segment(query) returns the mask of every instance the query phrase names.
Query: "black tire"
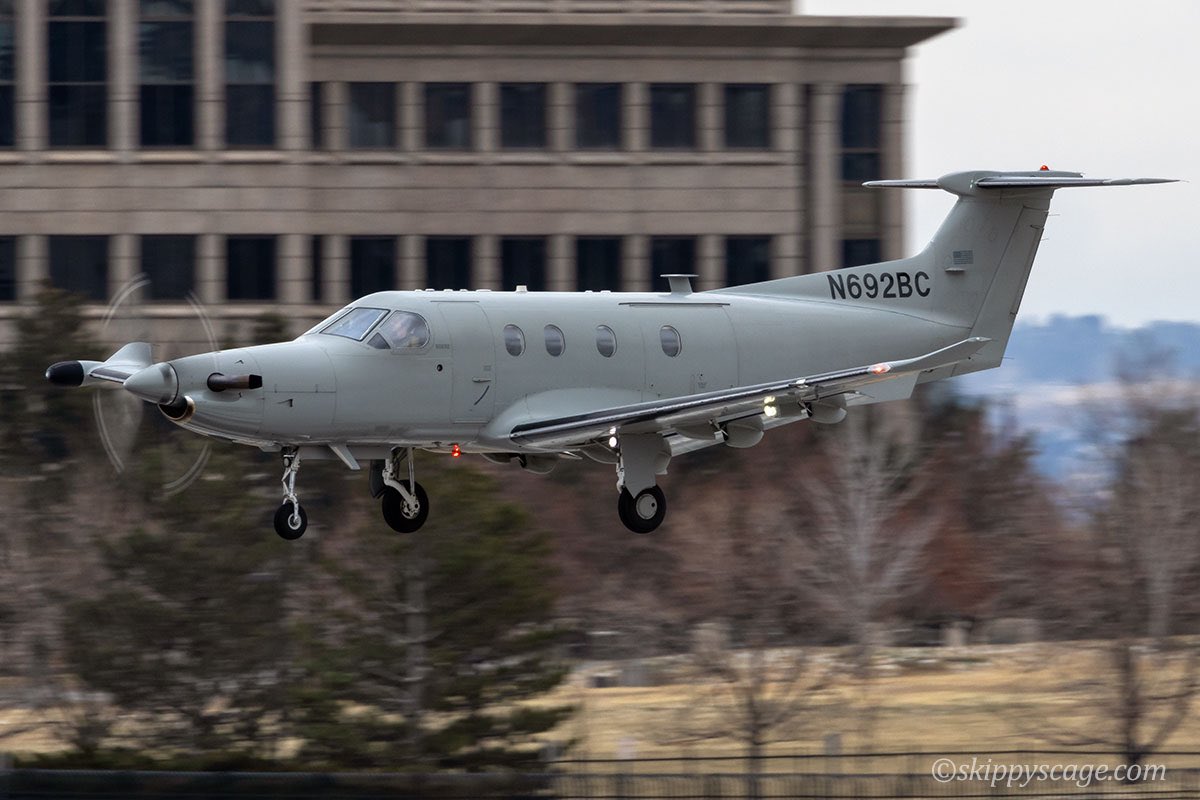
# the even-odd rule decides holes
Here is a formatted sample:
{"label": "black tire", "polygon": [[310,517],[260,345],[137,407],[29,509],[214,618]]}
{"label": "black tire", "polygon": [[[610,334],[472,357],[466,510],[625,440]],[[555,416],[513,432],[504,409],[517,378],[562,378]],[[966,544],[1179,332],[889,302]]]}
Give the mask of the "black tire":
{"label": "black tire", "polygon": [[308,524],[307,515],[302,506],[298,506],[299,516],[299,526],[294,528],[292,519],[293,511],[293,504],[286,500],[276,511],[274,517],[274,525],[276,533],[282,538],[290,541],[298,539],[305,533]]}
{"label": "black tire", "polygon": [[655,486],[639,492],[636,498],[626,489],[621,490],[618,501],[618,513],[621,520],[631,531],[640,534],[647,534],[657,529],[665,518],[667,507],[664,493],[659,487]]}
{"label": "black tire", "polygon": [[[429,509],[429,502],[425,491],[420,484],[415,483],[415,493],[418,505],[416,513],[410,516],[405,513],[405,505],[402,495],[394,488],[386,487],[382,496],[382,511],[385,522],[395,531],[402,533],[410,533],[420,529],[428,517]],[[409,482],[405,480],[399,482],[408,489]]]}

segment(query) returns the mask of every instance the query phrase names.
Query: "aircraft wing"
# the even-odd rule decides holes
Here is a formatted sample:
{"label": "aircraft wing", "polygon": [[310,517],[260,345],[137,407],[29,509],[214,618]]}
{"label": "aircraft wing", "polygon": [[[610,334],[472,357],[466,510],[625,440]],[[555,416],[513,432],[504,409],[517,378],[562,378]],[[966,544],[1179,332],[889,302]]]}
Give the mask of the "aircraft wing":
{"label": "aircraft wing", "polygon": [[[921,356],[750,386],[638,403],[556,418],[525,421],[514,426],[508,436],[517,444],[550,449],[568,449],[606,438],[617,431],[625,434],[667,432],[677,427],[760,415],[769,404],[780,409],[862,390],[869,394],[877,394],[872,385],[902,381],[910,392],[919,373],[963,361],[981,349],[989,340],[982,337],[974,337]],[[880,385],[879,399],[891,399],[886,388]]]}

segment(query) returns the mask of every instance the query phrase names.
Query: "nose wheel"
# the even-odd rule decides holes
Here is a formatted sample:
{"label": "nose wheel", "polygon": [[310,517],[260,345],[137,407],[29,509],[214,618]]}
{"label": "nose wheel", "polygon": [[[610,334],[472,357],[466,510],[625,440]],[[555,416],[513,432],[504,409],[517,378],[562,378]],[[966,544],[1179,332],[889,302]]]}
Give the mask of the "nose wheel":
{"label": "nose wheel", "polygon": [[306,513],[300,504],[295,490],[295,486],[300,464],[299,452],[294,448],[286,448],[283,452],[284,475],[281,482],[284,488],[285,499],[274,514],[274,527],[277,534],[282,538],[289,541],[299,539],[306,530],[308,522]]}
{"label": "nose wheel", "polygon": [[[396,449],[384,462],[382,478],[385,487],[382,494],[382,512],[385,522],[395,531],[402,533],[414,532],[423,526],[429,514],[429,501],[424,489],[415,479],[414,448]],[[398,476],[403,460],[407,461],[407,480],[400,480]]]}
{"label": "nose wheel", "polygon": [[659,487],[653,486],[634,495],[624,488],[620,490],[618,501],[618,515],[625,526],[635,533],[644,534],[652,532],[659,527],[665,518],[667,507],[664,493]]}

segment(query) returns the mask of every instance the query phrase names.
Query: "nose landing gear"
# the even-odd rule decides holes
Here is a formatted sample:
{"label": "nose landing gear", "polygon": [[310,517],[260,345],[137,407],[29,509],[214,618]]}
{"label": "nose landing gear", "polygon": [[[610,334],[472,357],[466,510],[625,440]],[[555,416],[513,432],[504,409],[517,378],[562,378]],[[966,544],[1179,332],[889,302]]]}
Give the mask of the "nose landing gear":
{"label": "nose landing gear", "polygon": [[285,540],[294,540],[300,538],[306,530],[308,522],[306,513],[300,504],[294,487],[300,464],[300,458],[296,448],[284,448],[283,453],[284,474],[282,480],[286,498],[274,514],[274,525],[276,533]]}
{"label": "nose landing gear", "polygon": [[[385,486],[382,496],[382,512],[386,523],[394,530],[401,533],[411,533],[422,527],[429,514],[429,503],[425,490],[415,480],[414,448],[394,449],[389,458],[384,461],[382,477]],[[401,460],[407,460],[407,480],[398,480]]]}

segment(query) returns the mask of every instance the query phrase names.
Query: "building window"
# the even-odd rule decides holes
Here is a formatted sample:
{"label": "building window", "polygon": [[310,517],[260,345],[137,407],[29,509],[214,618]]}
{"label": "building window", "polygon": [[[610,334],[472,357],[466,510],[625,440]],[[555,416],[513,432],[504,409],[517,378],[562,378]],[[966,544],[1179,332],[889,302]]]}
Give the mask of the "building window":
{"label": "building window", "polygon": [[0,237],[0,302],[14,302],[16,298],[16,273],[15,236]]}
{"label": "building window", "polygon": [[501,147],[507,149],[536,149],[545,148],[547,143],[546,122],[546,83],[521,83],[517,84],[501,84],[500,92]]}
{"label": "building window", "polygon": [[660,276],[671,274],[690,274],[695,272],[696,254],[696,237],[672,237],[652,237],[651,242],[651,268],[650,283],[653,291],[670,291],[668,280]]}
{"label": "building window", "polygon": [[273,300],[276,293],[276,237],[272,235],[256,235],[252,236],[229,236],[226,240],[226,276],[227,298],[231,300]]}
{"label": "building window", "polygon": [[582,291],[620,290],[621,270],[621,237],[578,237],[576,241],[576,264],[577,290]]}
{"label": "building window", "polygon": [[184,300],[194,289],[196,246],[196,237],[186,235],[148,235],[141,237],[141,272],[148,278],[147,298],[151,300]]}
{"label": "building window", "polygon": [[611,327],[604,325],[599,325],[596,329],[596,344],[598,352],[605,358],[611,357],[615,354],[617,346],[616,335]]}
{"label": "building window", "polygon": [[841,169],[843,181],[858,183],[881,178],[882,106],[883,87],[879,85],[848,85],[843,89],[841,115],[841,142],[842,148]]}
{"label": "building window", "polygon": [[524,351],[525,347],[525,339],[522,331],[517,325],[509,324],[503,328],[503,336],[507,352],[512,356],[516,357],[521,355]]}
{"label": "building window", "polygon": [[426,149],[469,150],[472,146],[471,123],[471,85],[463,83],[429,83],[424,86],[425,143]]}
{"label": "building window", "polygon": [[3,0],[0,4],[0,148],[10,148],[14,146],[15,138],[15,79],[14,75],[15,49],[13,4],[12,0]]}
{"label": "building window", "polygon": [[140,142],[143,147],[191,146],[194,140],[194,40],[193,3],[188,0],[165,2],[161,0],[140,0],[139,42],[140,104]]}
{"label": "building window", "polygon": [[725,239],[725,285],[732,286],[761,282],[770,279],[770,252],[771,238],[766,236],[730,236]]}
{"label": "building window", "polygon": [[97,302],[103,302],[107,299],[108,263],[108,236],[87,236],[65,235],[49,237],[49,268],[51,284],[57,288],[83,295],[86,299]]}
{"label": "building window", "polygon": [[107,143],[107,47],[106,3],[102,0],[51,0],[48,11],[48,105],[50,145],[54,147],[104,147]]}
{"label": "building window", "polygon": [[351,149],[390,149],[396,146],[396,84],[384,82],[349,83],[348,128],[348,144]]}
{"label": "building window", "polygon": [[518,286],[524,286],[533,291],[545,290],[546,254],[546,240],[541,237],[514,237],[501,239],[501,250],[502,286],[504,290],[513,290]]}
{"label": "building window", "polygon": [[396,237],[352,237],[350,241],[350,271],[351,295],[356,298],[379,291],[389,291],[395,289],[396,281],[396,270],[397,242]]}
{"label": "building window", "polygon": [[323,285],[324,275],[323,267],[326,249],[326,238],[322,235],[311,235],[310,240],[310,297],[313,303],[321,303],[324,295],[324,289]]}
{"label": "building window", "polygon": [[314,150],[324,149],[324,111],[323,107],[325,84],[318,82],[310,82],[309,87],[309,107],[310,147]]}
{"label": "building window", "polygon": [[275,143],[275,29],[273,0],[226,0],[225,45],[225,92],[226,144],[230,147],[273,147]]}
{"label": "building window", "polygon": [[847,239],[842,242],[843,261],[842,267],[850,267],[881,262],[881,243],[879,239]]}
{"label": "building window", "polygon": [[692,84],[655,84],[650,86],[651,147],[658,149],[696,149],[696,86]]}
{"label": "building window", "polygon": [[436,289],[468,289],[470,285],[471,263],[472,256],[471,239],[467,237],[426,237],[425,242],[426,274],[426,287]]}
{"label": "building window", "polygon": [[559,357],[565,350],[565,338],[563,332],[558,326],[552,325],[546,325],[544,328],[544,337],[546,349],[548,354],[553,357]]}
{"label": "building window", "polygon": [[576,148],[584,150],[621,150],[622,118],[622,85],[614,83],[581,83],[575,85],[575,110]]}
{"label": "building window", "polygon": [[725,106],[725,147],[731,149],[770,149],[770,86],[766,84],[732,84],[725,86],[724,96]]}

